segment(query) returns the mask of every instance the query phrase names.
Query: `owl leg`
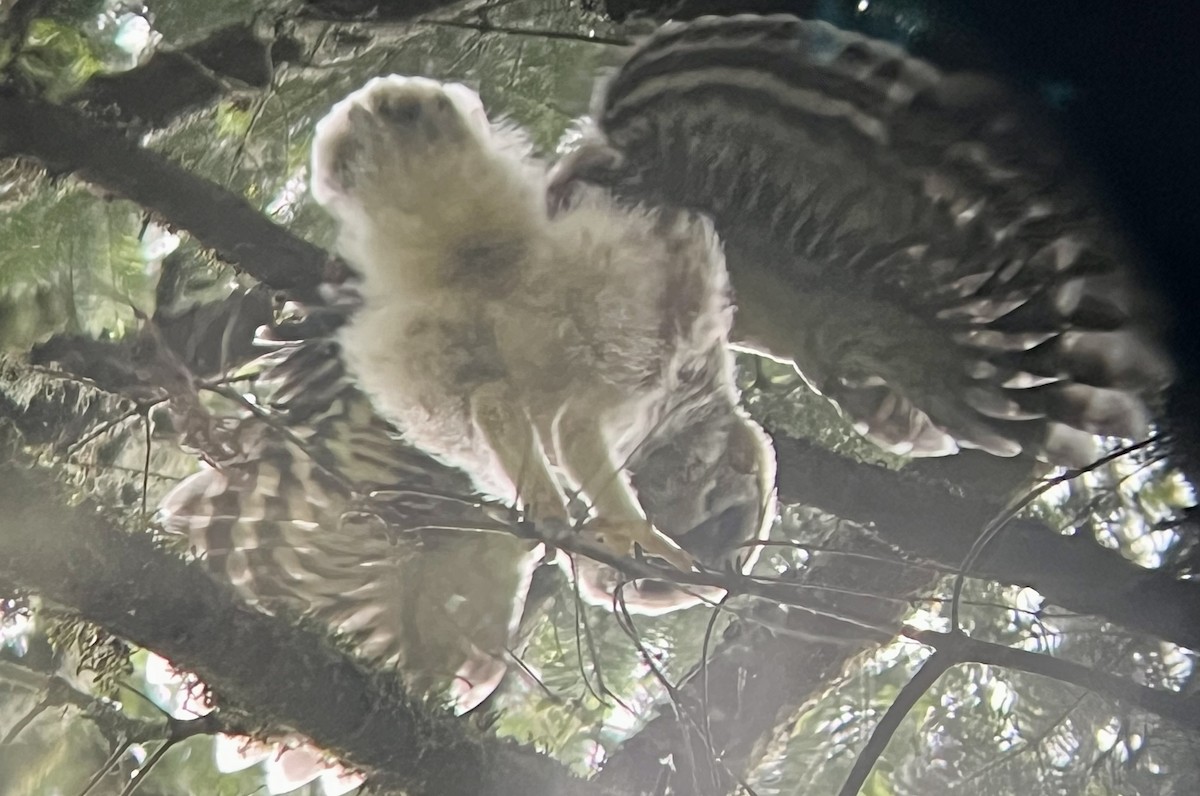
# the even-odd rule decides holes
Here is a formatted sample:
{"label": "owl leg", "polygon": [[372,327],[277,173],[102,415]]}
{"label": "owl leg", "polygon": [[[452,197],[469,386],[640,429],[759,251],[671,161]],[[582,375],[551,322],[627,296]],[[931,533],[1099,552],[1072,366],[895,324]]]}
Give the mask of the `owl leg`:
{"label": "owl leg", "polygon": [[513,391],[507,384],[497,381],[480,386],[471,394],[471,408],[473,420],[517,491],[525,514],[534,522],[550,524],[557,531],[571,527],[566,497],[553,474],[536,430]]}
{"label": "owl leg", "polygon": [[557,423],[556,444],[560,464],[591,502],[595,517],[585,524],[581,532],[603,546],[622,556],[633,555],[639,547],[645,554],[659,556],[681,570],[690,571],[695,560],[672,539],[659,531],[646,517],[619,463],[614,461],[611,447],[593,413],[567,409]]}

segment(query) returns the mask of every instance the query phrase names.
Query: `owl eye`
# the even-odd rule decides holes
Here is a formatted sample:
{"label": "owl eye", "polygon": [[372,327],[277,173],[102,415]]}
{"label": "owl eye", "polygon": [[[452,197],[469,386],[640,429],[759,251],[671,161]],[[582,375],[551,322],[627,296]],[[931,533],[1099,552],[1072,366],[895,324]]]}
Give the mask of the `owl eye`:
{"label": "owl eye", "polygon": [[397,95],[381,97],[377,103],[377,112],[380,117],[389,122],[399,125],[410,125],[416,122],[422,115],[422,103],[420,97]]}

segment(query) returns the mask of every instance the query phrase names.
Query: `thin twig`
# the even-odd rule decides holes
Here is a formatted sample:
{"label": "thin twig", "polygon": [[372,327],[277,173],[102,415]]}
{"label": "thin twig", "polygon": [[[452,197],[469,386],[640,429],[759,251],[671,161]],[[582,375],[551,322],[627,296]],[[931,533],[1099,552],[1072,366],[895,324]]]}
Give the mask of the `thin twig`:
{"label": "thin twig", "polygon": [[959,606],[966,576],[974,567],[983,551],[1016,516],[1022,510],[1050,489],[1101,467],[1124,456],[1148,446],[1158,441],[1157,435],[1116,450],[1100,458],[1086,467],[1069,471],[1055,478],[1046,480],[1040,485],[1012,503],[990,521],[977,538],[964,558],[955,577],[951,607],[951,623],[954,628],[959,628]]}
{"label": "thin twig", "polygon": [[857,796],[884,750],[905,717],[944,672],[958,662],[950,653],[938,650],[925,662],[913,677],[902,689],[876,726],[867,743],[856,759],[851,771],[839,792],[839,796]]}
{"label": "thin twig", "polygon": [[500,34],[532,37],[557,40],[564,40],[610,46],[630,46],[633,41],[623,38],[589,35],[570,32],[542,29],[509,27],[493,24],[482,19],[476,22],[423,18],[416,20],[417,24],[472,30],[484,34]]}
{"label": "thin twig", "polygon": [[95,772],[85,785],[79,796],[88,796],[103,779],[106,774],[113,768],[134,743],[133,739],[126,739],[115,746],[109,756]]}
{"label": "thin twig", "polygon": [[959,632],[941,633],[936,631],[905,627],[903,635],[949,655],[955,663],[971,662],[1003,667],[1039,675],[1085,688],[1102,696],[1130,703],[1193,731],[1200,730],[1200,695],[1185,696],[1177,692],[1151,688],[1083,665],[1037,653],[970,638]]}
{"label": "thin twig", "polygon": [[167,739],[155,751],[139,768],[137,772],[130,780],[119,796],[131,796],[141,785],[160,761],[168,750],[175,745],[175,739]]}

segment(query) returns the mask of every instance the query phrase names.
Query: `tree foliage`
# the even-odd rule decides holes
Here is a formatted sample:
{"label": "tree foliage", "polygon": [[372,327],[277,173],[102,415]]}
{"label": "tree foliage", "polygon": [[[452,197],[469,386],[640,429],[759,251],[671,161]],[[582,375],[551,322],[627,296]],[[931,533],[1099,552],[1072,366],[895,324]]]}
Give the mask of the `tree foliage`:
{"label": "tree foliage", "polygon": [[[272,313],[263,287],[308,297],[333,270],[331,224],[305,193],[312,124],[337,100],[378,73],[420,74],[477,86],[491,112],[519,122],[549,157],[584,112],[595,74],[619,59],[619,43],[645,28],[558,0],[492,0],[486,3],[241,2],[18,0],[0,7],[0,446],[0,610],[0,794],[79,793],[251,793],[268,785],[263,767],[222,774],[213,762],[220,735],[307,735],[378,789],[415,793],[653,793],[660,792],[837,793],[890,707],[907,707],[861,791],[873,794],[1185,794],[1200,791],[1200,706],[1195,695],[1200,596],[1192,567],[1194,491],[1162,445],[1129,445],[1079,474],[1032,472],[1033,465],[963,455],[948,463],[910,463],[871,449],[789,367],[744,355],[739,364],[745,405],[776,437],[783,513],[753,579],[714,574],[731,593],[724,604],[651,619],[583,606],[560,578],[539,583],[508,680],[476,716],[454,717],[434,699],[406,693],[393,673],[363,664],[345,642],[305,617],[254,611],[153,531],[153,506],[198,460],[161,409],[190,402],[210,418],[244,417],[252,382],[230,391],[221,367],[248,357],[250,331]],[[865,3],[825,3],[828,17],[922,46],[947,24],[921,3],[896,2],[863,18]],[[905,688],[920,672],[936,681],[926,690]]]}

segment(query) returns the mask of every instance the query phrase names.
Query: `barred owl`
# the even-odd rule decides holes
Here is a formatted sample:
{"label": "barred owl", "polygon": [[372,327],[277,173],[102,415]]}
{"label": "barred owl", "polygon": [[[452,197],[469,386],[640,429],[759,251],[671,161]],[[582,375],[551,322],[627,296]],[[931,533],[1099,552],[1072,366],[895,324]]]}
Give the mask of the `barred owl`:
{"label": "barred owl", "polygon": [[[185,538],[191,551],[214,576],[231,582],[247,601],[270,613],[285,608],[327,624],[368,660],[397,670],[415,694],[447,699],[459,711],[471,710],[493,692],[520,651],[517,635],[533,572],[543,557],[541,548],[498,529],[474,528],[480,517],[469,479],[403,444],[345,372],[337,343],[310,330],[303,321],[260,336],[279,349],[258,361],[266,416],[247,415],[228,430],[241,449],[237,456],[206,467],[175,486],[160,504],[159,521],[165,532]],[[702,408],[667,419],[630,459],[631,481],[650,518],[704,564],[747,568],[759,550],[746,544],[764,537],[773,516],[774,463],[769,439],[734,406],[732,390],[724,389]],[[652,579],[626,583],[608,568],[580,557],[573,569],[583,599],[607,607],[619,596],[630,611],[657,615],[720,597],[719,589],[685,589]],[[221,770],[236,770],[263,760],[272,792],[283,792],[336,772],[326,754],[300,739],[270,746],[235,737],[218,743]],[[716,370],[714,386],[728,387],[728,371]],[[340,308],[321,308],[317,312],[339,316]]]}
{"label": "barred owl", "polygon": [[[479,526],[473,493],[524,503],[540,522],[569,522],[567,490],[580,490],[596,515],[584,527],[624,555],[636,547],[682,565],[747,569],[774,518],[774,458],[769,439],[738,407],[727,337],[730,319],[723,262],[711,229],[686,213],[623,210],[603,191],[591,191],[552,221],[546,213],[544,171],[527,153],[518,132],[488,123],[477,96],[460,86],[396,77],[374,81],[339,105],[320,123],[314,146],[314,195],[341,223],[340,247],[361,277],[328,307],[309,307],[313,318],[333,319],[337,338],[288,341],[260,364],[270,417],[247,416],[234,430],[241,454],[218,462],[178,484],[160,505],[163,529],[184,536],[205,565],[266,611],[288,607],[331,625],[365,657],[396,667],[417,693],[448,694],[460,711],[474,707],[494,689],[505,673],[540,545]],[[619,597],[630,610],[654,615],[719,597],[720,590],[685,588],[647,579],[629,583],[604,565],[579,557],[569,569],[584,600],[607,607]],[[426,452],[462,469],[470,479],[431,464]]]}
{"label": "barred owl", "polygon": [[1035,105],[983,75],[945,73],[893,46],[823,24],[782,16],[741,16],[666,25],[640,45],[596,94],[594,128],[580,147],[556,166],[550,194],[552,207],[583,185],[603,185],[629,200],[702,212],[713,220],[724,245],[737,308],[734,339],[749,348],[792,362],[810,385],[838,405],[864,435],[891,451],[929,457],[972,447],[1005,457],[1026,451],[1057,463],[1080,465],[1093,458],[1095,434],[1137,438],[1147,430],[1146,397],[1166,385],[1172,368],[1155,338],[1153,311],[1128,269],[1131,253]]}
{"label": "barred owl", "polygon": [[[716,448],[699,457],[697,473],[744,466],[736,481],[752,495],[753,510],[723,519],[740,539],[755,538],[769,525],[773,467],[766,438],[737,409],[727,337],[731,321],[723,259],[711,227],[690,213],[621,207],[605,191],[584,190],[552,219],[547,212],[545,171],[517,128],[489,123],[479,97],[462,85],[392,75],[375,79],[339,103],[318,125],[313,148],[312,195],[339,223],[338,249],[358,274],[362,303],[339,333],[346,364],[359,384],[408,442],[469,474],[482,493],[522,505],[528,517],[561,533],[575,527],[569,494],[581,495],[592,513],[577,531],[621,555],[646,552],[687,570],[696,559],[676,541],[710,509],[664,503],[663,514],[684,524],[665,533],[651,522],[629,479],[630,461],[653,439],[701,427],[697,438]],[[594,566],[583,564],[585,594],[596,600]],[[716,458],[725,442],[744,452],[735,464]]]}
{"label": "barred owl", "polygon": [[[403,444],[343,370],[337,343],[319,336],[290,342],[272,340],[280,349],[262,359],[260,382],[272,388],[263,396],[271,417],[246,416],[233,431],[242,448],[240,456],[205,468],[181,482],[161,501],[159,516],[165,532],[182,536],[211,573],[232,583],[247,600],[269,611],[285,607],[320,620],[349,640],[362,656],[397,668],[417,693],[448,694],[459,710],[470,710],[490,694],[506,672],[532,573],[542,556],[540,547],[503,532],[472,529],[479,520],[469,480]],[[758,427],[735,410],[728,391],[702,409],[666,422],[630,460],[633,484],[654,523],[672,533],[698,560],[714,567],[749,565],[758,550],[742,546],[763,536],[773,515],[774,464],[769,442]],[[632,611],[655,615],[720,596],[712,589],[683,590],[657,581],[622,582],[614,571],[581,558],[575,568],[582,596],[593,604],[610,605],[618,593]]]}

